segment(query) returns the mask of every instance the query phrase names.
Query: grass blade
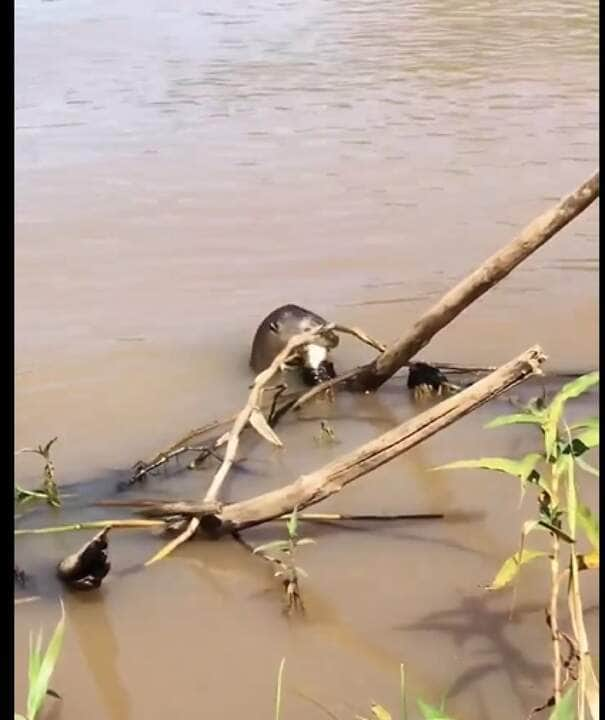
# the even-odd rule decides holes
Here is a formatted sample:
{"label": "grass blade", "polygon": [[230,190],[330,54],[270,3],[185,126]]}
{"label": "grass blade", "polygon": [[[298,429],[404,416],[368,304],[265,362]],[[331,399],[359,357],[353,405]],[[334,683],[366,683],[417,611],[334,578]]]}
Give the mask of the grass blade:
{"label": "grass blade", "polygon": [[529,413],[517,413],[496,417],[484,426],[485,429],[491,429],[516,424],[534,424],[541,425],[542,419],[540,415]]}
{"label": "grass blade", "polygon": [[33,635],[30,631],[29,638],[28,674],[28,687],[32,687],[38,674],[41,662],[42,630],[40,629],[36,638],[35,644],[33,641]]}
{"label": "grass blade", "polygon": [[578,503],[576,513],[576,518],[578,523],[581,527],[593,548],[598,549],[599,547],[599,524],[598,519],[591,511],[588,506]]}
{"label": "grass blade", "polygon": [[282,552],[289,549],[289,542],[284,540],[279,540],[275,541],[272,541],[261,545],[254,548],[253,554],[264,553],[271,550],[275,551]]}
{"label": "grass blade", "polygon": [[430,705],[419,698],[417,698],[417,703],[421,713],[424,720],[455,720],[446,714],[444,710]]}
{"label": "grass blade", "polygon": [[374,717],[374,720],[393,720],[391,715],[383,706],[376,704],[371,705],[371,711]]}
{"label": "grass blade", "polygon": [[280,720],[281,708],[282,694],[282,690],[283,674],[285,662],[285,657],[281,659],[278,675],[276,691],[275,705],[275,709],[274,720]]}
{"label": "grass blade", "polygon": [[565,693],[549,717],[549,720],[576,720],[577,716],[576,707],[577,709],[577,683],[573,683]]}
{"label": "grass blade", "polygon": [[548,553],[542,551],[528,550],[523,550],[521,553],[517,552],[505,561],[492,582],[486,589],[489,590],[498,590],[509,584],[517,575],[522,565],[526,564],[540,557],[547,557]]}
{"label": "grass blade", "polygon": [[401,720],[407,720],[406,696],[405,691],[405,668],[403,662],[400,665],[400,698]]}
{"label": "grass blade", "polygon": [[585,392],[591,387],[599,382],[599,372],[596,371],[580,377],[565,385],[555,396],[549,406],[546,421],[543,426],[545,436],[544,438],[547,458],[554,455],[559,423],[562,417],[565,405],[568,400],[579,396]]}
{"label": "grass blade", "polygon": [[[56,626],[43,657],[40,663],[40,643],[36,649],[38,653],[35,666],[37,671],[34,676],[32,683],[30,677],[30,683],[27,702],[27,716],[30,720],[34,720],[42,706],[48,690],[50,679],[58,661],[63,641],[65,630],[65,614],[63,605],[61,602],[61,618]],[[41,642],[41,633],[39,637]]]}
{"label": "grass blade", "polygon": [[482,469],[503,472],[517,478],[527,479],[537,464],[543,457],[540,453],[531,453],[518,460],[508,458],[494,457],[488,457],[470,460],[463,460],[450,463],[433,468],[433,470],[456,469]]}

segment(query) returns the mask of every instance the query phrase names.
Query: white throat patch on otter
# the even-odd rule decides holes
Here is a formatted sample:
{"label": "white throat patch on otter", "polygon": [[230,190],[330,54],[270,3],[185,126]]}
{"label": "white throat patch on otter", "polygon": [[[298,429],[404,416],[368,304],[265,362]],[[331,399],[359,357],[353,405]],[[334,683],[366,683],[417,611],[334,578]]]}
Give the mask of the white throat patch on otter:
{"label": "white throat patch on otter", "polygon": [[326,347],[314,344],[307,344],[304,349],[304,356],[307,366],[313,369],[317,370],[323,361],[327,359],[328,351]]}

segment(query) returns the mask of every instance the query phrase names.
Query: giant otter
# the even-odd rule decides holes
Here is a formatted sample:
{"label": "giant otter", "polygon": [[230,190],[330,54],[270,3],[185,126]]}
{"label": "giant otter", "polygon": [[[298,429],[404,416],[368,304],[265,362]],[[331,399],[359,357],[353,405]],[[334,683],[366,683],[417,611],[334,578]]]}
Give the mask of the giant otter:
{"label": "giant otter", "polygon": [[[272,311],[260,324],[254,337],[249,364],[255,372],[259,373],[268,367],[279,352],[284,349],[289,339],[299,333],[315,329],[328,323],[325,319],[313,312],[293,304],[287,304]],[[288,369],[299,368],[304,384],[315,385],[335,377],[334,367],[329,358],[329,351],[338,345],[340,338],[332,331],[327,331],[302,348],[296,358],[287,364]]]}

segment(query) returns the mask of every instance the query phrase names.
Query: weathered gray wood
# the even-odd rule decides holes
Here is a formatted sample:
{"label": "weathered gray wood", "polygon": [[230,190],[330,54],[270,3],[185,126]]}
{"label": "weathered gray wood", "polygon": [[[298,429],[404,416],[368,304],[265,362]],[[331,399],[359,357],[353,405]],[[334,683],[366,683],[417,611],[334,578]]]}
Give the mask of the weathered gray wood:
{"label": "weathered gray wood", "polygon": [[372,390],[378,388],[423,348],[427,345],[434,335],[451,322],[473,302],[495,285],[591,204],[599,195],[599,175],[597,171],[593,176],[554,206],[533,220],[512,241],[489,258],[485,262],[453,288],[434,305],[412,326],[411,330],[391,345],[372,362],[359,369],[345,381],[348,387],[360,390]]}
{"label": "weathered gray wood", "polygon": [[[508,390],[538,370],[546,357],[539,346],[534,346],[461,393],[443,401],[437,405],[312,473],[302,476],[287,486],[241,502],[223,506],[222,511],[214,517],[221,522],[223,532],[236,530],[260,524],[290,512],[295,508],[301,509],[314,504],[338,492],[347,484],[379,467],[457,420],[498,395]],[[211,531],[216,532],[217,528],[215,523]]]}

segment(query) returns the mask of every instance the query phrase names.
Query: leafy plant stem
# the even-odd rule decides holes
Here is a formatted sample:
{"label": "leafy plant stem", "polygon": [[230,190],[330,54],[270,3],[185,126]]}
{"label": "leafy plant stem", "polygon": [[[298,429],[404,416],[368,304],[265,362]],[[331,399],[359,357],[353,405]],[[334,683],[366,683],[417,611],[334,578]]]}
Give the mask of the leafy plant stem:
{"label": "leafy plant stem", "polygon": [[401,714],[401,720],[407,720],[406,696],[405,693],[405,668],[402,662],[400,665],[400,692]]}
{"label": "leafy plant stem", "polygon": [[275,720],[280,720],[282,691],[283,674],[285,662],[285,656],[280,663],[278,674],[277,684],[276,691],[275,708],[275,712],[274,716]]}
{"label": "leafy plant stem", "polygon": [[557,536],[552,534],[552,554],[550,563],[551,571],[550,623],[553,649],[554,688],[553,693],[555,705],[560,701],[561,693],[561,655],[560,640],[558,618],[558,584],[560,561],[560,542]]}

